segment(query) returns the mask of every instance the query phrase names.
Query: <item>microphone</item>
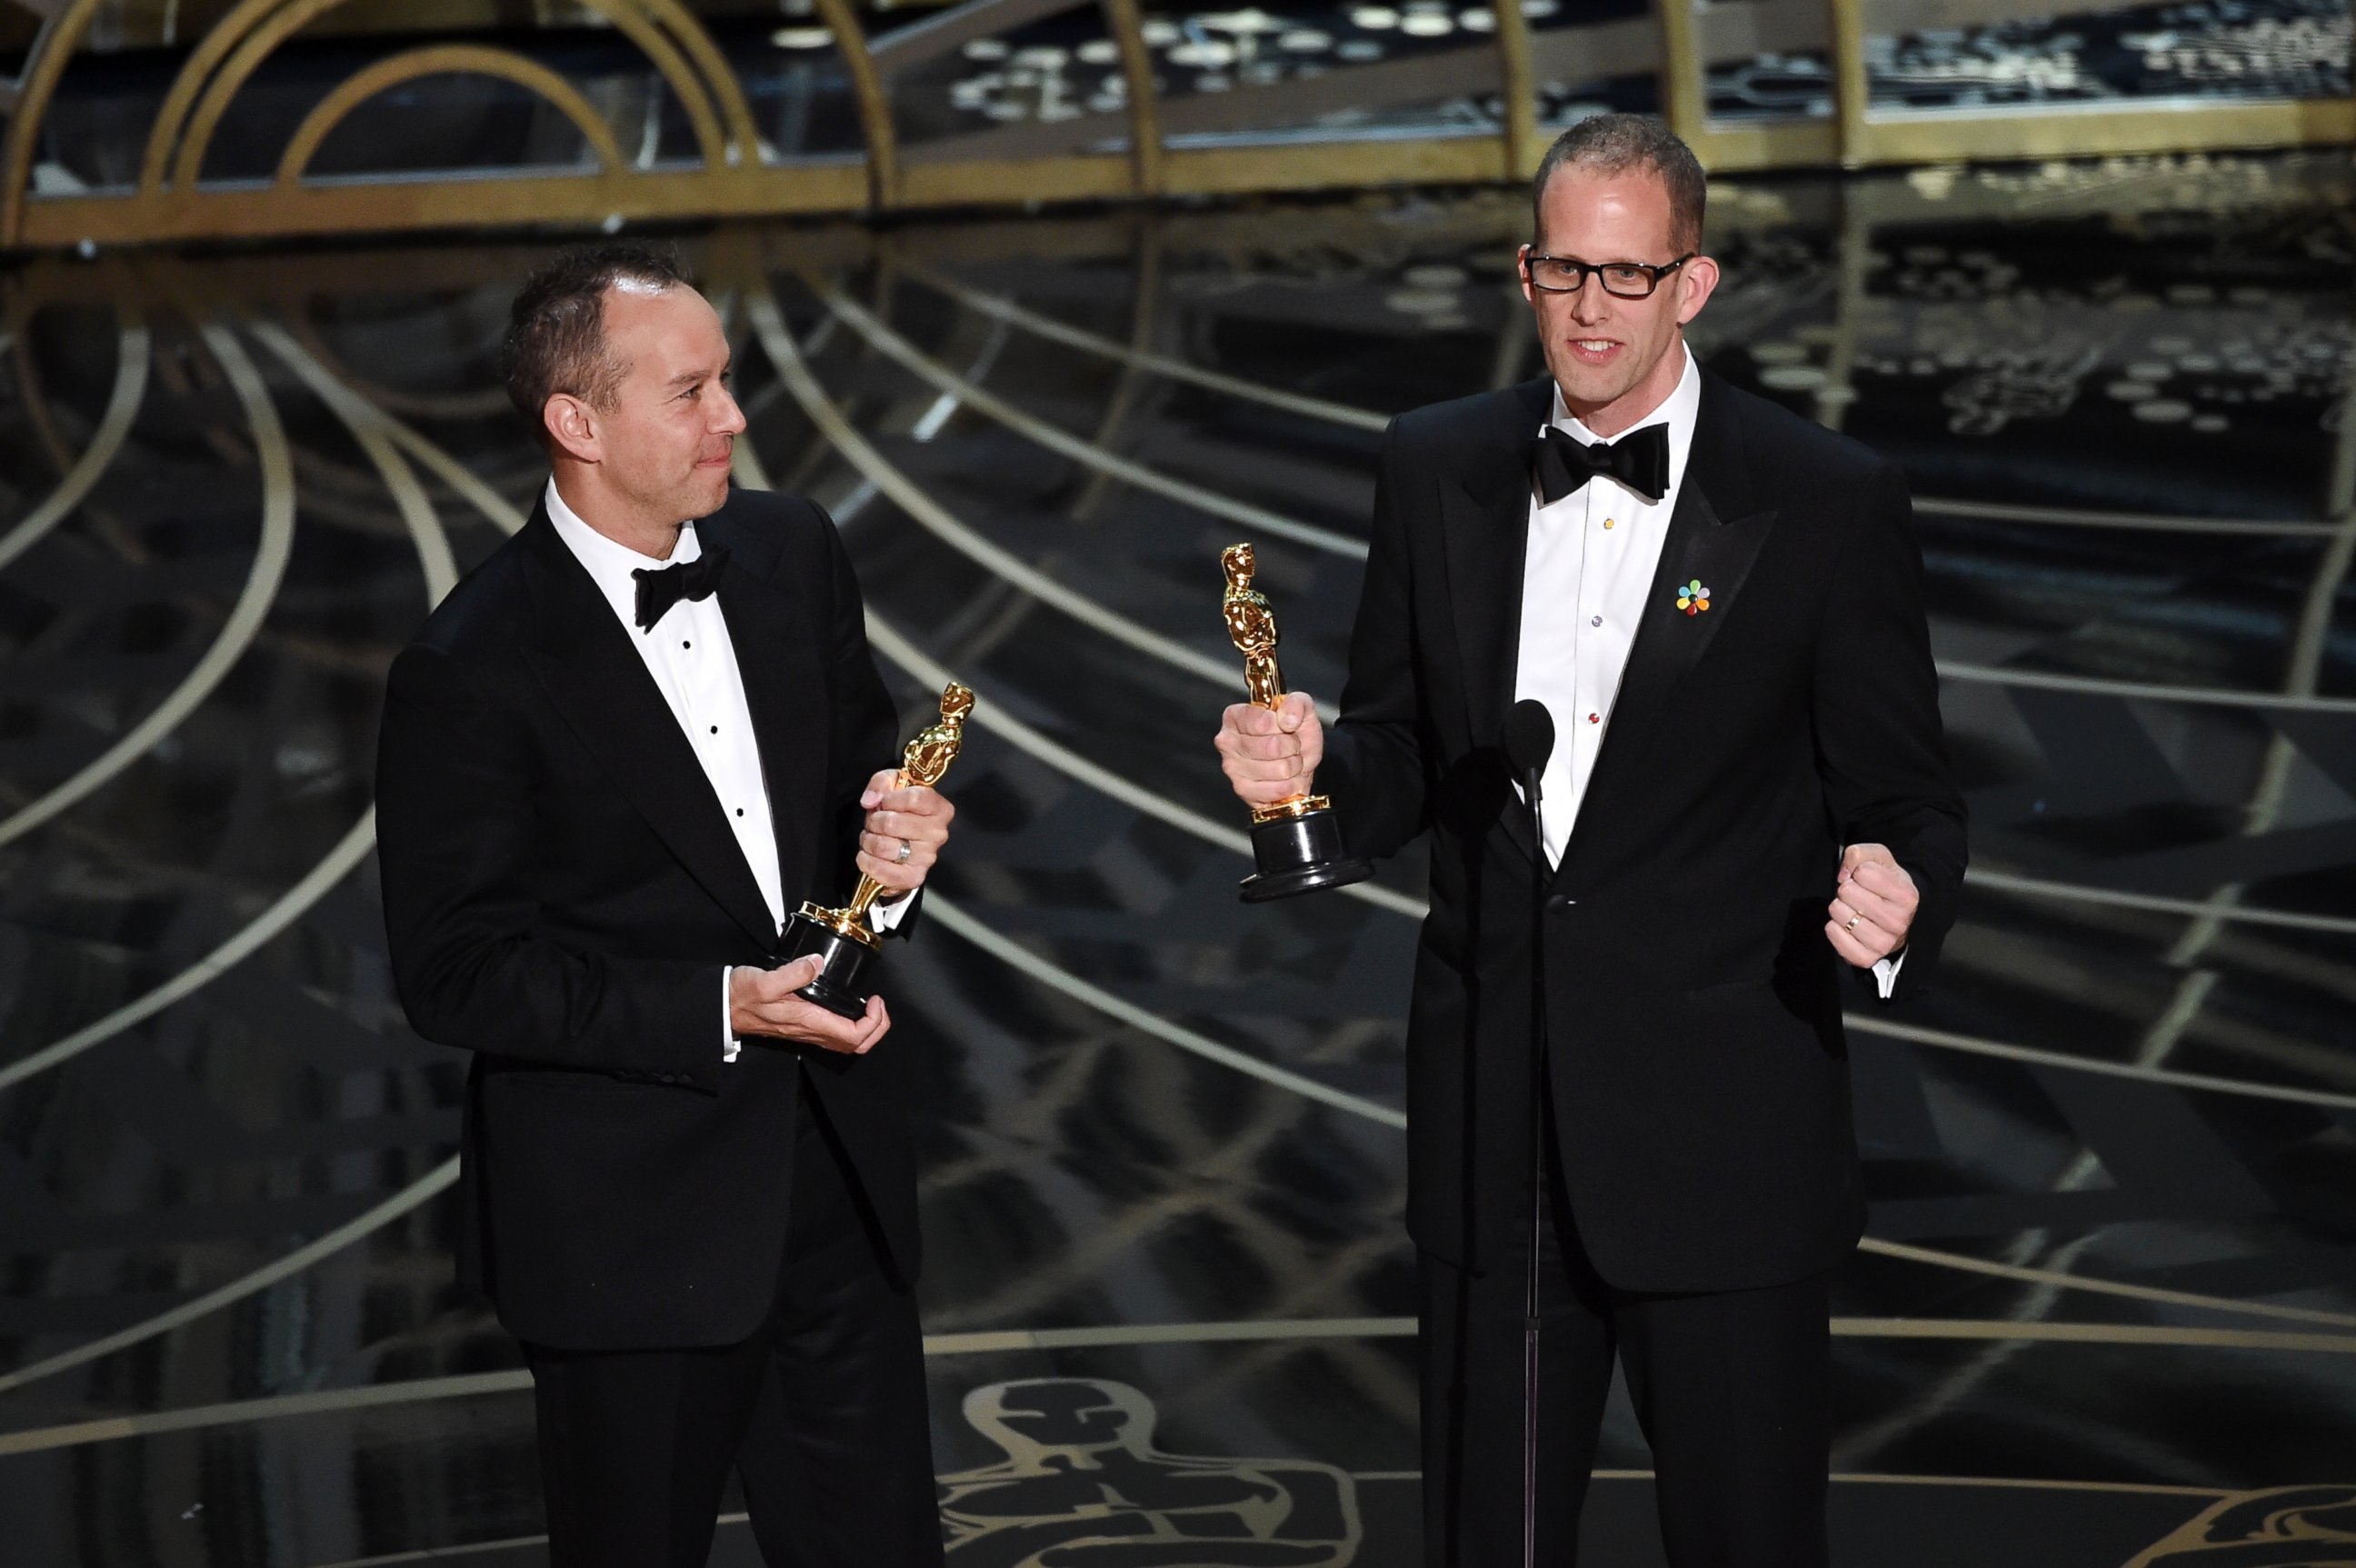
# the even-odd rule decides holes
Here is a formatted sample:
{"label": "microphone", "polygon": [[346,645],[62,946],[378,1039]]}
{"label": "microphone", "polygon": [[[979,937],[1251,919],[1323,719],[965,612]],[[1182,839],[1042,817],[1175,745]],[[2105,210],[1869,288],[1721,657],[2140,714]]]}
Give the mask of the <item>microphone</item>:
{"label": "microphone", "polygon": [[1525,699],[1515,703],[1505,718],[1504,741],[1508,758],[1527,787],[1534,806],[1539,796],[1539,781],[1556,743],[1556,728],[1547,706],[1537,699]]}
{"label": "microphone", "polygon": [[1545,1219],[1547,1169],[1545,1133],[1547,1009],[1545,926],[1547,886],[1551,869],[1547,857],[1540,798],[1541,777],[1556,743],[1556,727],[1548,708],[1535,698],[1516,702],[1505,718],[1503,739],[1511,766],[1521,775],[1531,818],[1533,869],[1530,912],[1532,940],[1530,1021],[1529,1148],[1533,1175],[1525,1293],[1525,1358],[1523,1568],[1536,1568],[1537,1458],[1540,1320],[1538,1267]]}

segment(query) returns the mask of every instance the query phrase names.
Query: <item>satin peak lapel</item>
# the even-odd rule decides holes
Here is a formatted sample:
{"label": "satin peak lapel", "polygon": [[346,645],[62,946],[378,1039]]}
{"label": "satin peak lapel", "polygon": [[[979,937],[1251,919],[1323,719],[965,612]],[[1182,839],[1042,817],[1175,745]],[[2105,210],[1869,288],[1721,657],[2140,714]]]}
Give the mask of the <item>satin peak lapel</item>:
{"label": "satin peak lapel", "polygon": [[530,573],[538,627],[529,655],[555,706],[602,768],[686,869],[766,952],[774,952],[779,937],[761,891],[696,756],[642,659],[593,581],[541,511],[527,526],[533,536]]}

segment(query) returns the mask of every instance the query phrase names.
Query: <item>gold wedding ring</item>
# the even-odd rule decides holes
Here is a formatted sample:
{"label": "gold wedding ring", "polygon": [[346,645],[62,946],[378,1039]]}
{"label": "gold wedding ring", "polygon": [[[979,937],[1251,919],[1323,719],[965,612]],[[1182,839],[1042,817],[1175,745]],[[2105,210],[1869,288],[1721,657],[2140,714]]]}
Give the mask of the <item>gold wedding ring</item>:
{"label": "gold wedding ring", "polygon": [[1845,924],[1844,929],[1854,931],[1863,917],[1857,914],[1853,914]]}

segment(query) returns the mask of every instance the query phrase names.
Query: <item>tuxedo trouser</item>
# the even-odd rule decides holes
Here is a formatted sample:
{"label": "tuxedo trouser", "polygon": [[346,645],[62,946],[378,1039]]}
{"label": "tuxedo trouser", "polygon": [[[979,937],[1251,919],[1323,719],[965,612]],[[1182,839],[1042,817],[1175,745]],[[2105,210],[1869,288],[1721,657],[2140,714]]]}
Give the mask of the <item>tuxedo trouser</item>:
{"label": "tuxedo trouser", "polygon": [[769,1568],[936,1568],[943,1562],[918,1322],[913,1294],[895,1280],[874,1217],[806,1078],[800,1088],[787,1249],[771,1317],[752,1338],[723,1348],[581,1352],[525,1346],[532,1374],[552,1568],[705,1568],[729,1468],[739,1471],[758,1545]]}
{"label": "tuxedo trouser", "polygon": [[[1536,1561],[1545,1568],[1573,1568],[1580,1516],[1616,1355],[1655,1462],[1657,1510],[1670,1568],[1826,1568],[1825,1510],[1831,1440],[1829,1295],[1825,1273],[1767,1288],[1684,1295],[1614,1290],[1588,1261],[1552,1160],[1539,1250],[1539,1359]],[[1420,1255],[1421,1401],[1427,1568],[1517,1568],[1523,1560],[1526,1274],[1530,1224],[1523,1207],[1512,1247],[1485,1273],[1468,1272],[1427,1253]]]}

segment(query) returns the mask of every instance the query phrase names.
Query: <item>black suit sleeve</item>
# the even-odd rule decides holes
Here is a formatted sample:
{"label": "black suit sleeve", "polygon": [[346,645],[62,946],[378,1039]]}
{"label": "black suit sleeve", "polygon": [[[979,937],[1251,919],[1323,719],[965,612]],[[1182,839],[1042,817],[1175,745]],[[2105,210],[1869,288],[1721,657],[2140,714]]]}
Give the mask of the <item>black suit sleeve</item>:
{"label": "black suit sleeve", "polygon": [[1923,570],[1903,477],[1885,464],[1866,487],[1834,575],[1817,644],[1813,718],[1819,772],[1843,843],[1884,843],[1913,879],[1921,898],[1892,1001],[1904,1000],[1923,989],[1954,916],[1965,864],[1965,810],[1947,766],[1923,599]]}
{"label": "black suit sleeve", "polygon": [[1335,800],[1349,851],[1353,855],[1383,857],[1396,854],[1420,834],[1426,824],[1428,797],[1408,549],[1402,513],[1398,426],[1395,421],[1385,435],[1376,493],[1369,553],[1337,721],[1327,733],[1325,758],[1313,784]]}
{"label": "black suit sleeve", "polygon": [[550,1065],[677,1080],[716,1093],[724,1022],[718,962],[619,959],[584,954],[535,934],[536,905],[527,886],[538,836],[531,799],[531,767],[517,721],[485,693],[475,672],[439,648],[420,643],[403,650],[391,669],[380,746],[378,829],[391,955],[399,995],[416,1031],[440,1044]]}
{"label": "black suit sleeve", "polygon": [[[859,804],[867,781],[876,771],[897,765],[899,722],[894,703],[874,661],[865,631],[863,596],[835,524],[812,502],[822,526],[833,618],[829,685],[833,721],[826,799],[830,814],[822,876],[842,879],[832,903],[847,901],[860,876],[854,863],[867,814]],[[922,891],[911,896],[912,906],[887,935],[905,938],[911,934],[921,910]]]}

